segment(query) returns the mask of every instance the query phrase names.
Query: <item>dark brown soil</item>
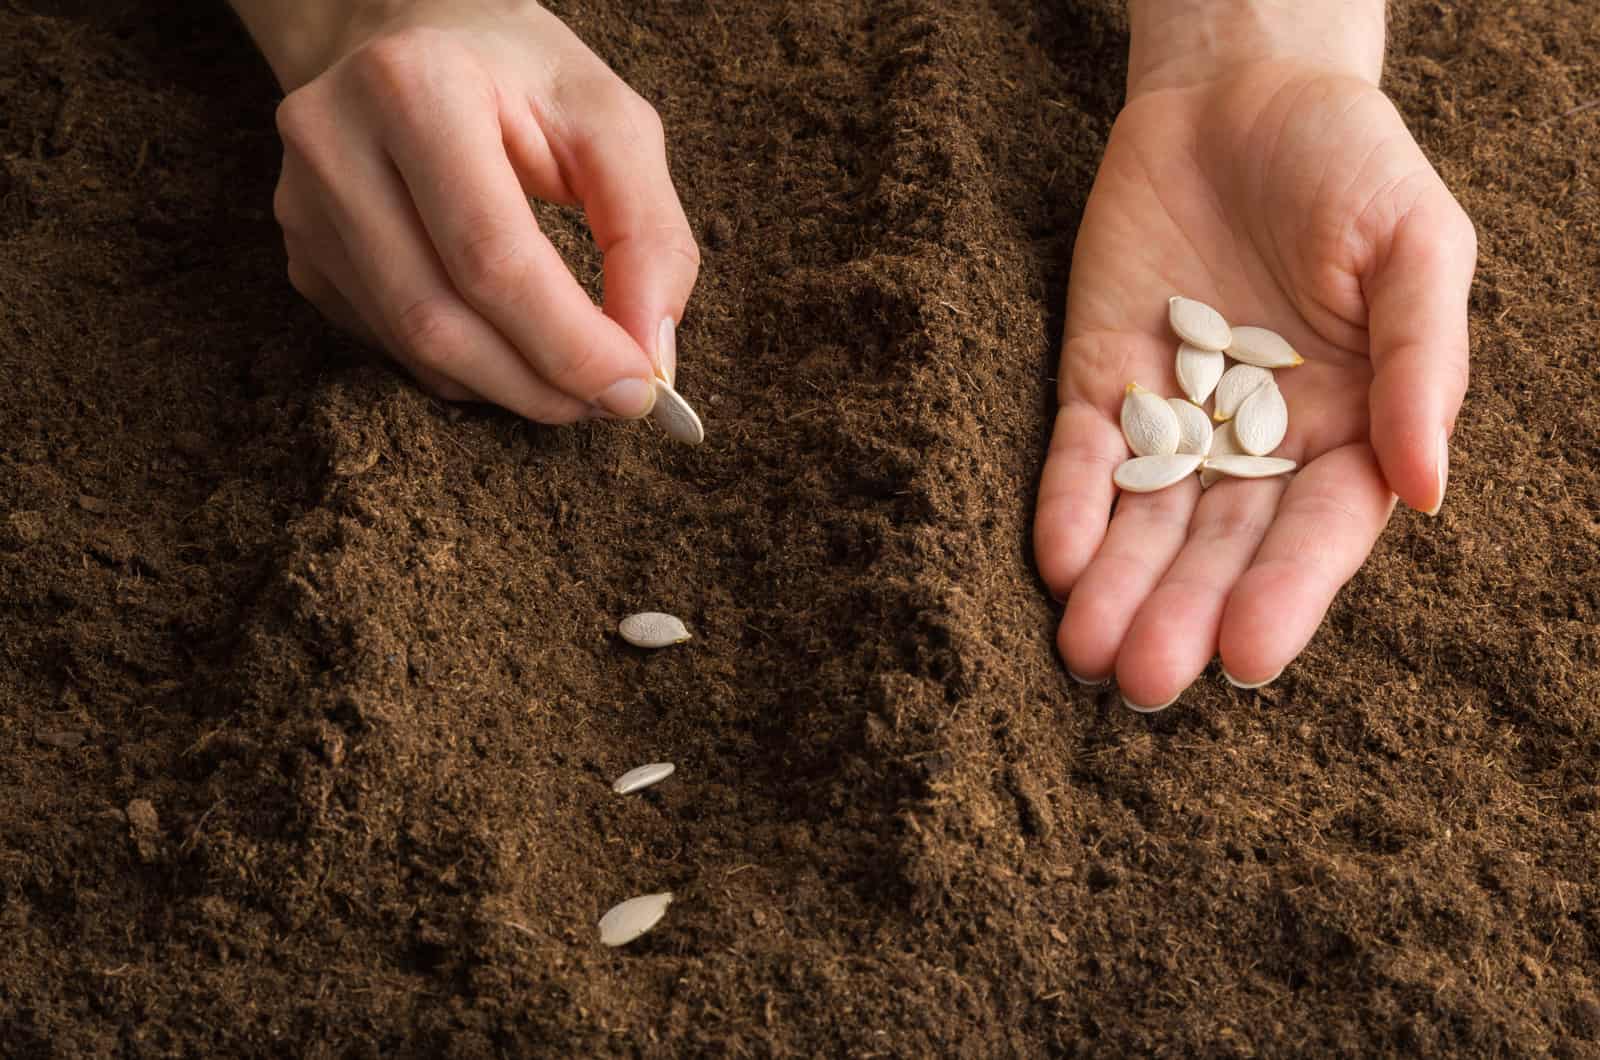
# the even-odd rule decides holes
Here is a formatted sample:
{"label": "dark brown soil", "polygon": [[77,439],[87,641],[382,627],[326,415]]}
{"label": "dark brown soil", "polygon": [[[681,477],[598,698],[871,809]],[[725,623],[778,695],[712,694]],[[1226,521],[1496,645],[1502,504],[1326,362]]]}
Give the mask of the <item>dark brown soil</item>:
{"label": "dark brown soil", "polygon": [[[1472,305],[1477,372],[1458,433],[1450,499],[1436,522],[1403,511],[1299,663],[1259,696],[1208,679],[1155,721],[1067,682],[1051,649],[1056,612],[1034,574],[1027,540],[1074,228],[1119,98],[1126,37],[1115,0],[628,2],[562,3],[579,33],[663,112],[680,187],[707,258],[682,341],[684,388],[709,420],[704,448],[675,448],[641,424],[551,429],[431,401],[326,326],[289,291],[269,203],[277,162],[273,85],[220,5],[10,3],[0,5],[0,830],[0,1051],[9,1056],[747,1055],[1266,1054],[1600,1055],[1600,309],[1600,16],[1589,0],[1398,3],[1388,87],[1480,228],[1483,255]],[[593,922],[616,899],[663,888],[680,895],[661,929],[621,952],[598,946]],[[615,640],[616,617],[649,606],[682,614],[698,635],[690,646],[646,658]],[[609,778],[655,758],[676,761],[679,775],[642,797],[613,797]],[[595,260],[573,216],[549,216],[584,276]]]}

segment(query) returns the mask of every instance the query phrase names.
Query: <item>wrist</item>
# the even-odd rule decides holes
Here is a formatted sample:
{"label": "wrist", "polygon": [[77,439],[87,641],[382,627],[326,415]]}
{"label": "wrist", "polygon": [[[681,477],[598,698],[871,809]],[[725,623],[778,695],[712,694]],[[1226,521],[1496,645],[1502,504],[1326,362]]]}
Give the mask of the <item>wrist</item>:
{"label": "wrist", "polygon": [[1385,37],[1385,0],[1322,0],[1316,4],[1297,0],[1129,0],[1131,36],[1127,99],[1162,89],[1183,88],[1218,80],[1251,63],[1296,60],[1377,84],[1382,71]]}
{"label": "wrist", "polygon": [[395,12],[409,5],[399,0],[229,0],[230,5],[243,23],[284,90],[289,93],[317,76],[339,59],[341,43],[349,37],[354,25]]}

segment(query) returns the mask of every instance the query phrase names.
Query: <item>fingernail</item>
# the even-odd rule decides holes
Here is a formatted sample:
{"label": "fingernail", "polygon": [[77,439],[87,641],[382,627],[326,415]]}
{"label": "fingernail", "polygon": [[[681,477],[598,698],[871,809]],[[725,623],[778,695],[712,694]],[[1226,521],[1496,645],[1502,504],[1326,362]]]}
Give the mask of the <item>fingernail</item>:
{"label": "fingernail", "polygon": [[1181,693],[1167,702],[1156,706],[1142,706],[1134,703],[1123,696],[1122,701],[1126,708],[1140,714],[1153,714],[1166,709],[1174,704],[1181,697]]}
{"label": "fingernail", "polygon": [[1442,507],[1444,499],[1448,475],[1449,449],[1449,440],[1447,431],[1440,432],[1437,462],[1438,498],[1433,508],[1427,511],[1428,516],[1437,516]]}
{"label": "fingernail", "polygon": [[1089,687],[1097,687],[1106,684],[1110,678],[1092,679],[1081,676],[1068,669],[1067,671],[1072,680],[1081,685]]}
{"label": "fingernail", "polygon": [[1283,671],[1281,670],[1258,682],[1250,683],[1241,681],[1234,677],[1223,666],[1222,674],[1227,681],[1236,688],[1251,690],[1263,687],[1275,681]]}
{"label": "fingernail", "polygon": [[649,415],[655,400],[655,384],[647,379],[625,378],[614,383],[598,396],[597,402],[605,411],[625,419],[637,419]]}
{"label": "fingernail", "polygon": [[676,352],[676,343],[675,336],[676,322],[672,317],[666,317],[661,321],[658,330],[656,355],[661,376],[670,385],[675,386]]}

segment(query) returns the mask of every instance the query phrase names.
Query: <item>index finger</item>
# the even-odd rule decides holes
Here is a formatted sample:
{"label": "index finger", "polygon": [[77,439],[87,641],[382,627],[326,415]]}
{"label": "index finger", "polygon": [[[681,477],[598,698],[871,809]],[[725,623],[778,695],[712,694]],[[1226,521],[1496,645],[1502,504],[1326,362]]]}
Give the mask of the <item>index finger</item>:
{"label": "index finger", "polygon": [[654,400],[651,365],[640,345],[591,301],[537,225],[507,153],[493,89],[483,85],[481,95],[447,78],[456,68],[440,70],[424,61],[419,75],[388,102],[387,144],[442,261],[459,293],[514,345],[546,382],[580,401],[596,403],[618,416],[633,417],[647,414]]}

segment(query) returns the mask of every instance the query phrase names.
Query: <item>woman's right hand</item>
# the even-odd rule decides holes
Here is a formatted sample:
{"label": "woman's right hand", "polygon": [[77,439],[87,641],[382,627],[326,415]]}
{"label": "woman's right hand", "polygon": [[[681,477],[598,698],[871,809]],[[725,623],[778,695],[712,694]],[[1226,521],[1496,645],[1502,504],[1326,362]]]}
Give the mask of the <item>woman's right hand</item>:
{"label": "woman's right hand", "polygon": [[[662,127],[656,113],[554,16],[535,3],[486,0],[353,3],[335,19],[316,0],[298,22],[292,4],[237,1],[236,6],[289,92],[277,113],[285,159],[273,206],[285,236],[292,285],[334,321],[379,343],[429,390],[446,399],[491,401],[537,422],[564,423],[599,415],[636,419],[651,411],[655,376],[675,378],[675,328],[697,277],[699,253],[668,172]],[[528,198],[582,206],[604,259],[604,307],[595,306],[537,225]]]}

